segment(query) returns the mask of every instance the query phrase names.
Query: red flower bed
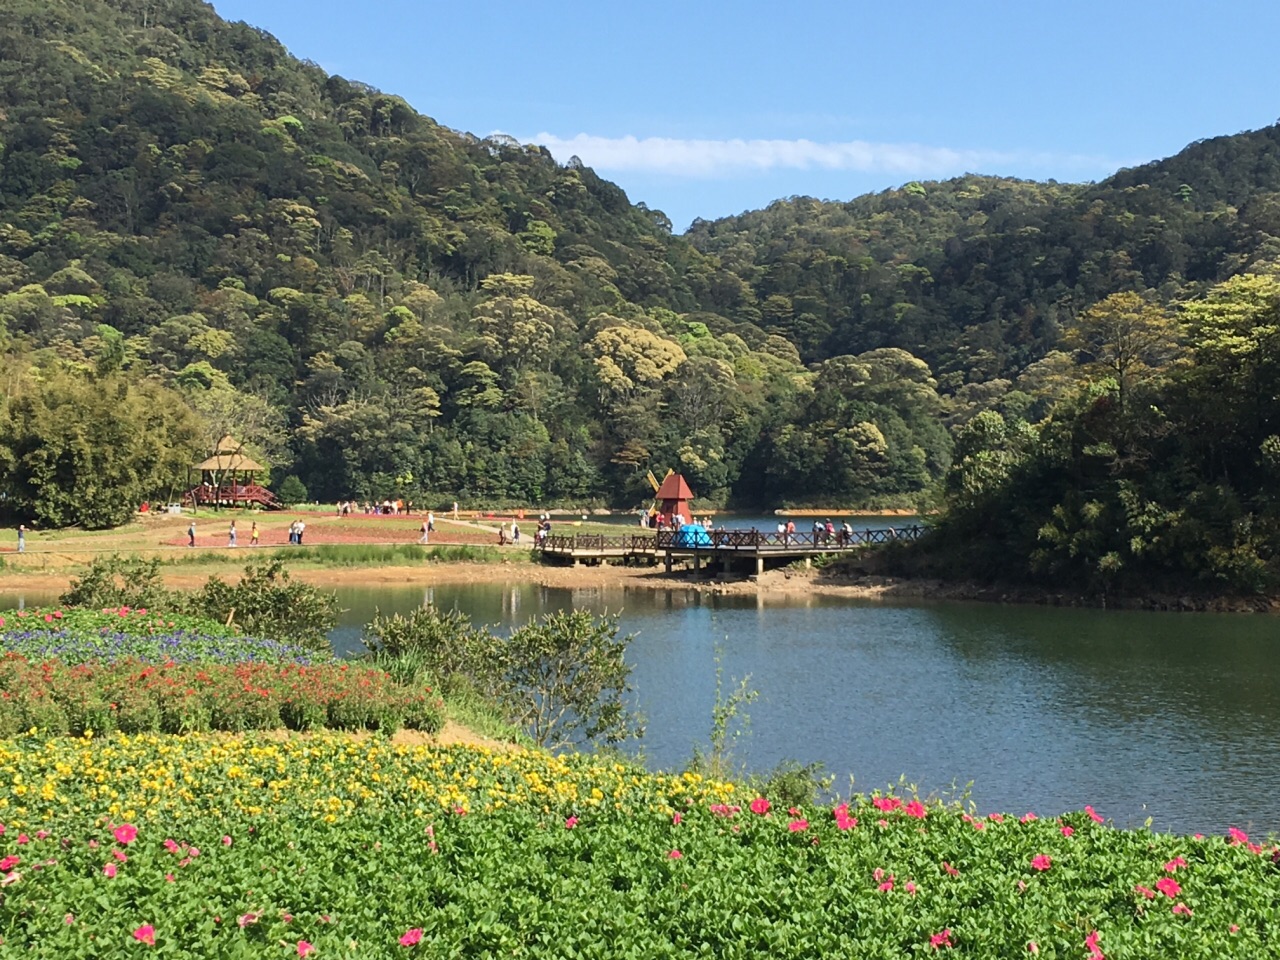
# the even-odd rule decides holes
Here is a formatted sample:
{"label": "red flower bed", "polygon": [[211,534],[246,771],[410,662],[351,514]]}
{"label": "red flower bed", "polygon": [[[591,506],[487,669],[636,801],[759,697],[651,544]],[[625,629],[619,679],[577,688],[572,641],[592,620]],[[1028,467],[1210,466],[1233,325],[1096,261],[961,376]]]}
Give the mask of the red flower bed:
{"label": "red flower bed", "polygon": [[227,664],[148,664],[137,660],[71,665],[54,660],[35,662],[13,653],[0,658],[0,736],[11,736],[34,727],[47,734],[81,734],[87,730],[174,733],[211,730],[330,729],[366,729],[392,731],[404,727],[434,732],[444,724],[443,703],[431,691],[398,685],[382,670],[346,664],[306,665],[253,663]]}

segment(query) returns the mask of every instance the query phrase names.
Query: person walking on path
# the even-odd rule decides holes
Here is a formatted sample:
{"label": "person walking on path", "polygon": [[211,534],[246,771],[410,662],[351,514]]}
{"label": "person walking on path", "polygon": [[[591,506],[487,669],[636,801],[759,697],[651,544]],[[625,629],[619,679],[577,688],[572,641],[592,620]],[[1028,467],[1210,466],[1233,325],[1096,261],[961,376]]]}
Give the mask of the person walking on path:
{"label": "person walking on path", "polygon": [[435,532],[435,520],[433,511],[429,510],[427,514],[427,532],[431,533]]}
{"label": "person walking on path", "polygon": [[17,552],[21,554],[25,552],[25,539],[26,529],[24,524],[20,524],[17,531]]}
{"label": "person walking on path", "polygon": [[193,519],[189,524],[188,531],[187,529],[188,543],[189,547],[195,547],[196,543],[196,529],[194,521]]}
{"label": "person walking on path", "polygon": [[297,532],[296,541],[297,545],[302,545],[306,525],[304,520],[299,520],[297,523]]}
{"label": "person walking on path", "polygon": [[228,532],[228,548],[234,548],[237,546],[237,539],[236,520],[231,520]]}
{"label": "person walking on path", "polygon": [[251,528],[251,546],[255,547],[259,546],[260,538],[260,533],[256,521],[253,521]]}
{"label": "person walking on path", "polygon": [[421,536],[419,542],[426,545],[429,541],[430,525],[428,521],[424,520],[421,525]]}
{"label": "person walking on path", "polygon": [[512,542],[515,544],[519,544],[520,540],[520,532],[518,522],[514,521],[512,523]]}

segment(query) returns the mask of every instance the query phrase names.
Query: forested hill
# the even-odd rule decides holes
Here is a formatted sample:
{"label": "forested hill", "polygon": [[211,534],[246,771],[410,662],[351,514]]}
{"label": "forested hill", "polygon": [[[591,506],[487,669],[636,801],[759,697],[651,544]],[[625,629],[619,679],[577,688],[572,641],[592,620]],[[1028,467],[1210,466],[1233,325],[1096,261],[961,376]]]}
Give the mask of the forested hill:
{"label": "forested hill", "polygon": [[794,197],[736,217],[694,223],[688,235],[698,249],[715,256],[751,286],[762,326],[792,338],[807,361],[885,346],[903,347],[930,363],[946,392],[1000,378],[1010,379],[1054,347],[1065,325],[1091,304],[1118,290],[1150,291],[1161,302],[1198,295],[1214,283],[1280,255],[1280,125],[1199,142],[1171,158],[1120,172],[1099,184],[1071,185],[970,176],[939,183],[919,183],[841,203]]}
{"label": "forested hill", "polygon": [[1280,192],[1275,128],[1195,145],[1177,157],[1087,187],[970,177],[831,204],[798,198],[672,237],[668,221],[578,163],[557,164],[544,149],[445,129],[402,100],[294,58],[269,34],[222,20],[200,0],[0,0],[0,376],[0,512],[46,524],[115,522],[135,500],[170,492],[174,471],[230,432],[271,466],[275,483],[293,473],[318,498],[402,496],[427,501],[639,504],[647,470],[681,469],[699,494],[720,502],[909,503],[939,483],[952,456],[949,429],[988,408],[1043,414],[1046,360],[1064,327],[1096,299],[1133,289],[1165,303],[1280,253]]}

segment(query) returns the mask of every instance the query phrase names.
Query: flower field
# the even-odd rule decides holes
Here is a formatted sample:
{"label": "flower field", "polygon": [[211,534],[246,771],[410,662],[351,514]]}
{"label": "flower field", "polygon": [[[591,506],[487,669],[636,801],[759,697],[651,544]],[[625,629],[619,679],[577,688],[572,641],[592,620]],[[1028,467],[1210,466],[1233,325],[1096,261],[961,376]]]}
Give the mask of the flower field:
{"label": "flower field", "polygon": [[1225,837],[1191,838],[1109,829],[1092,809],[1060,818],[979,816],[893,797],[859,797],[837,807],[792,809],[696,775],[664,776],[590,756],[397,746],[384,739],[125,736],[0,741],[0,954],[45,957],[199,956],[204,957],[848,957],[1259,958],[1280,956],[1280,876],[1271,849],[1236,831]]}
{"label": "flower field", "polygon": [[33,661],[12,653],[0,657],[0,737],[35,728],[50,734],[121,731],[128,733],[165,732],[332,729],[393,731],[402,727],[433,731],[444,725],[443,703],[428,690],[403,686],[377,668],[334,663],[316,665],[247,663],[155,664],[132,660],[68,665],[58,660]]}
{"label": "flower field", "polygon": [[203,618],[159,613],[125,607],[100,611],[76,609],[62,610],[0,611],[0,653],[13,652],[32,660],[56,659],[69,664],[128,659],[157,663],[241,663],[248,662],[309,664],[327,661],[331,658],[304,647],[268,639],[240,636],[218,623]]}

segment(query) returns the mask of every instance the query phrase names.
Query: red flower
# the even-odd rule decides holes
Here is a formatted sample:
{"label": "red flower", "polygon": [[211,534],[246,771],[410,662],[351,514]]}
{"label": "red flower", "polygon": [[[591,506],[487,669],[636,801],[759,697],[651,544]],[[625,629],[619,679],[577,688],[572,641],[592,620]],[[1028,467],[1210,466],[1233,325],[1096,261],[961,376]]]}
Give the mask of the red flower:
{"label": "red flower", "polygon": [[306,940],[300,940],[297,944],[297,953],[300,958],[304,958],[314,951],[314,946]]}
{"label": "red flower", "polygon": [[951,939],[951,930],[945,929],[931,936],[930,942],[933,949],[937,949],[945,947],[949,948],[953,946]]}
{"label": "red flower", "polygon": [[1052,865],[1052,861],[1050,856],[1046,854],[1039,854],[1032,858],[1031,863],[1032,868],[1038,871],[1046,871],[1050,869]]}
{"label": "red flower", "polygon": [[127,845],[133,842],[137,835],[138,831],[132,824],[122,824],[114,829],[113,834],[116,840],[122,844]]}
{"label": "red flower", "polygon": [[875,807],[883,812],[890,812],[898,809],[902,807],[902,802],[898,797],[889,796],[887,797],[875,797],[872,802]]}
{"label": "red flower", "polygon": [[1068,825],[1061,826],[1061,832],[1064,837],[1070,838],[1074,832],[1074,828]]}
{"label": "red flower", "polygon": [[790,822],[788,826],[789,831],[794,832],[800,832],[808,829],[809,825],[807,819],[797,819]]}
{"label": "red flower", "polygon": [[757,815],[762,815],[767,814],[771,806],[769,801],[763,797],[758,797],[750,803],[750,810]]}
{"label": "red flower", "polygon": [[16,855],[10,855],[0,860],[0,872],[7,872],[12,869],[20,863],[20,857]]}
{"label": "red flower", "polygon": [[576,816],[569,816],[565,821],[564,825],[566,829],[573,829],[577,825],[579,821]]}
{"label": "red flower", "polygon": [[1172,898],[1176,897],[1181,891],[1181,887],[1179,883],[1171,877],[1162,877],[1155,884],[1157,890],[1166,896]]}
{"label": "red flower", "polygon": [[683,855],[679,849],[672,849],[668,854],[668,859],[675,860],[682,859]]}
{"label": "red flower", "polygon": [[404,947],[410,947],[420,943],[424,931],[420,928],[411,928],[404,933],[399,939],[399,944]]}
{"label": "red flower", "polygon": [[133,937],[137,940],[147,945],[155,945],[155,930],[152,924],[145,924],[140,926],[133,931]]}
{"label": "red flower", "polygon": [[1086,937],[1085,946],[1091,951],[1088,960],[1105,960],[1105,956],[1098,945],[1100,935],[1098,931],[1094,930]]}
{"label": "red flower", "polygon": [[926,817],[926,810],[922,803],[917,800],[913,800],[905,806],[904,811],[909,816],[921,819]]}
{"label": "red flower", "polygon": [[1105,823],[1104,818],[1096,812],[1092,806],[1086,805],[1084,809],[1086,814],[1095,822],[1100,823]]}

